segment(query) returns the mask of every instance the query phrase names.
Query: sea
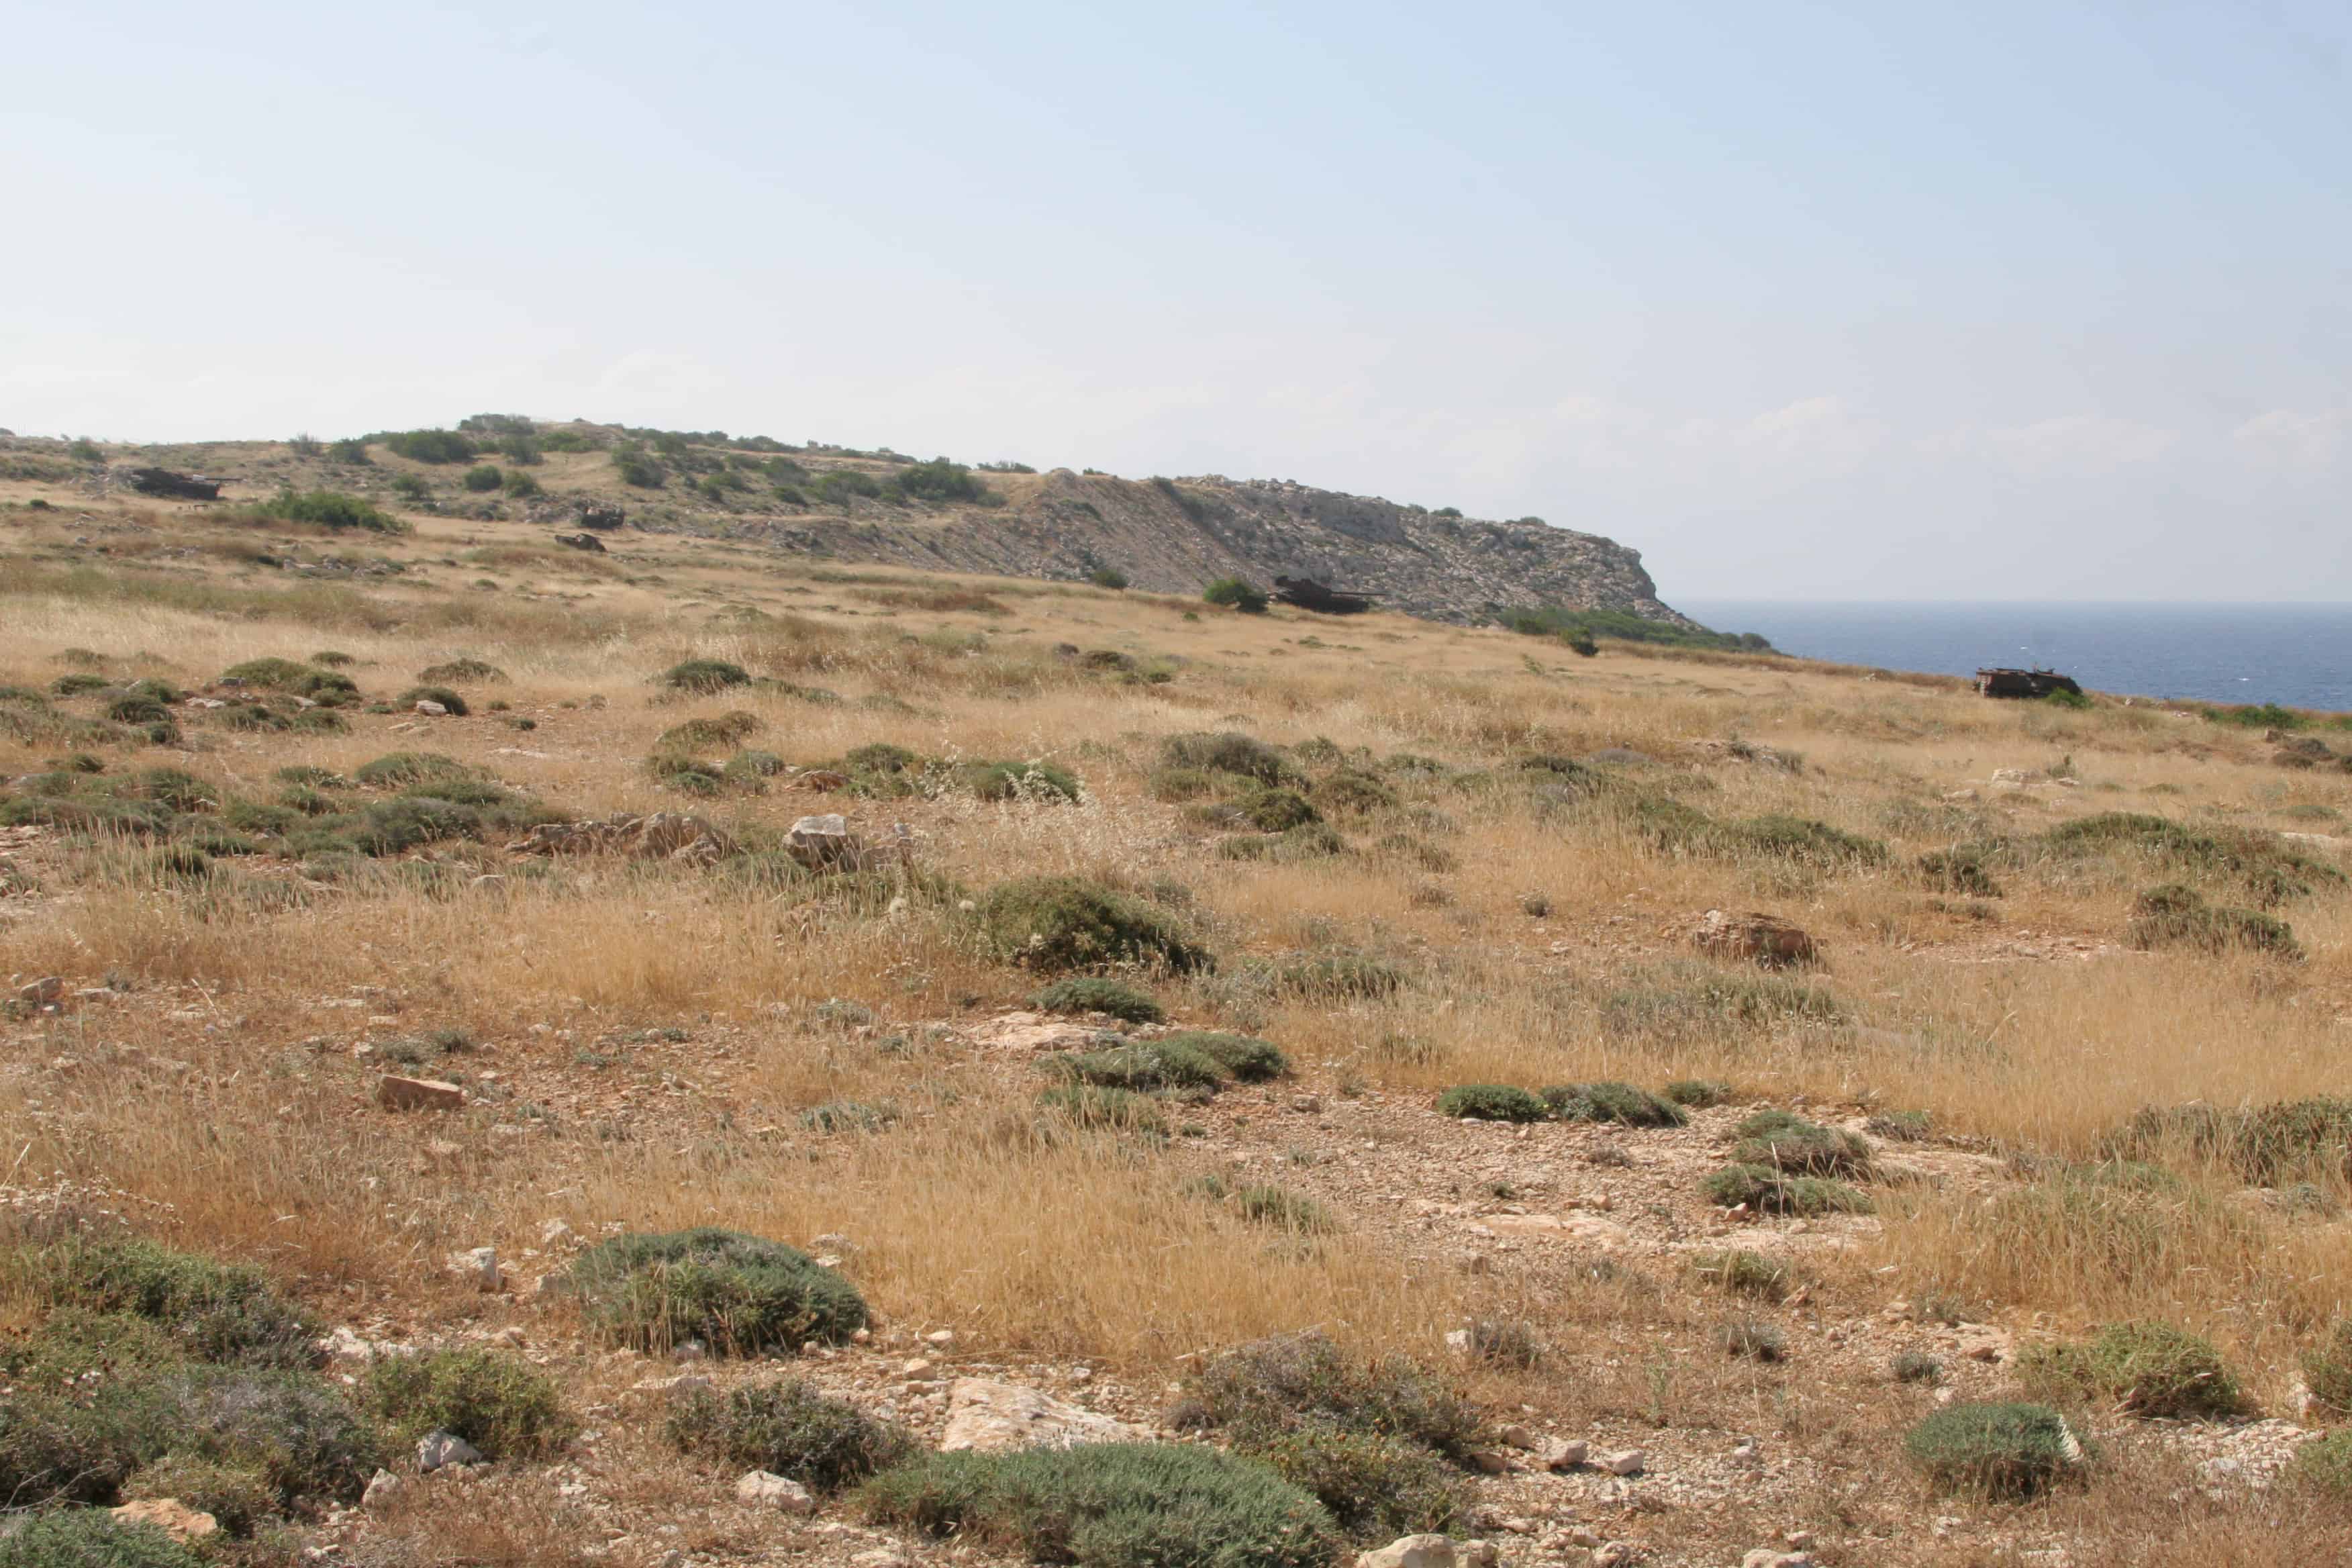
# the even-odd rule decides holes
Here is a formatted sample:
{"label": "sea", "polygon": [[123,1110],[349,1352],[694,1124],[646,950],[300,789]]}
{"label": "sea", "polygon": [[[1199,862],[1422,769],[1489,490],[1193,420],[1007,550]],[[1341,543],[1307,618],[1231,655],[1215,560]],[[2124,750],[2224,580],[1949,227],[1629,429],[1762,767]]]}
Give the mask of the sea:
{"label": "sea", "polygon": [[1862,603],[1675,599],[1675,606],[1717,631],[1759,632],[1783,652],[1801,657],[1896,669],[1969,677],[1981,666],[2041,667],[2070,674],[2087,689],[2117,694],[2333,710],[2352,710],[2352,604],[1980,603]]}

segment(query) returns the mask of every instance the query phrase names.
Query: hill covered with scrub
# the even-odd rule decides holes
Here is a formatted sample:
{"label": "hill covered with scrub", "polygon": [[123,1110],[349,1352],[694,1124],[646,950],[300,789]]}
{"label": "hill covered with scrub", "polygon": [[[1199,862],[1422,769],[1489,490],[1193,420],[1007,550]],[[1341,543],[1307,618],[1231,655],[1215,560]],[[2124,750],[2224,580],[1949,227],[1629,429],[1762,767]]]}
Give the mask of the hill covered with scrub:
{"label": "hill covered with scrub", "polygon": [[109,489],[147,464],[191,469],[230,480],[223,499],[258,501],[281,486],[352,493],[384,505],[485,521],[518,518],[568,525],[589,509],[646,531],[751,541],[837,560],[1070,581],[1122,580],[1148,592],[1194,593],[1215,579],[1299,576],[1379,595],[1387,608],[1463,625],[1519,616],[1603,612],[1657,637],[1706,633],[1660,601],[1636,552],[1601,536],[1551,527],[1537,517],[1500,522],[1286,482],[1203,477],[1137,480],[1062,468],[1041,474],[1017,463],[980,465],[713,432],[674,432],[478,415],[453,430],[390,431],[358,438],[135,447],[16,440],[0,452],[0,472]]}
{"label": "hill covered with scrub", "polygon": [[[2341,715],[1976,698],[1962,682],[1602,637],[1588,657],[1557,638],[1378,612],[1341,620],[1071,580],[949,573],[773,549],[760,513],[670,501],[688,485],[963,484],[1005,497],[865,514],[884,532],[1014,511],[1025,477],[794,454],[801,473],[695,468],[656,441],[567,452],[536,430],[540,458],[257,447],[162,454],[11,447],[0,507],[0,1564],[928,1568],[1881,1568],[2335,1561],[2352,1525],[2352,1105],[2342,1069],[2352,1016],[2352,730]],[[155,502],[113,482],[136,456],[232,478],[221,504]],[[611,496],[659,526],[559,542]],[[659,485],[611,488],[615,454],[664,467]]]}

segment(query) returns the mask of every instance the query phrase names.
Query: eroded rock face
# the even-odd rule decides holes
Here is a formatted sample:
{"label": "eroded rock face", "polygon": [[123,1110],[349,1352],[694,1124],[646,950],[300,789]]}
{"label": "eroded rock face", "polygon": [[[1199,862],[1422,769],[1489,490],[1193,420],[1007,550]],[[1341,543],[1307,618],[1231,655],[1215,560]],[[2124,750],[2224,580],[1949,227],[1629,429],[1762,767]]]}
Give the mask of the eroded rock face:
{"label": "eroded rock face", "polygon": [[949,1420],[940,1447],[944,1450],[1001,1451],[1035,1447],[1066,1447],[1087,1443],[1147,1440],[1150,1433],[1026,1386],[977,1378],[958,1379],[950,1389]]}
{"label": "eroded rock face", "polygon": [[1818,943],[1801,929],[1771,914],[1758,912],[1734,913],[1720,910],[1709,910],[1694,923],[1688,935],[1693,946],[1710,956],[1753,963],[1764,968],[1781,968],[1814,963],[1819,955]]}

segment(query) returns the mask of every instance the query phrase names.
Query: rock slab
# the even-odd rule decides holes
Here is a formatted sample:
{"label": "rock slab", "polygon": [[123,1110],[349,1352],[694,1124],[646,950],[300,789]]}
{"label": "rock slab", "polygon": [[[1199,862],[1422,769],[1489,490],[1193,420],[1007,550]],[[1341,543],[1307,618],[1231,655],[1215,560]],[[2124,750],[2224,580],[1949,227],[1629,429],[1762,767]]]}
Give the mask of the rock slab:
{"label": "rock slab", "polygon": [[1147,1440],[1149,1433],[1027,1386],[983,1379],[958,1378],[950,1391],[949,1416],[940,1449],[997,1452],[1036,1447],[1067,1447],[1088,1443]]}

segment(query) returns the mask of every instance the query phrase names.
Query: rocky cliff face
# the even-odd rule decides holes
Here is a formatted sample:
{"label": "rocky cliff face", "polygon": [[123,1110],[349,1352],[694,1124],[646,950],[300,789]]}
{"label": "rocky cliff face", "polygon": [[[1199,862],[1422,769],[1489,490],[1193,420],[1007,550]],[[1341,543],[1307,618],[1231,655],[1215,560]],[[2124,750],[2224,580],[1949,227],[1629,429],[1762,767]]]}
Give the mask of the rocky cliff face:
{"label": "rocky cliff face", "polygon": [[1105,566],[1121,572],[1138,589],[1190,595],[1217,577],[1236,574],[1266,585],[1279,574],[1378,595],[1382,607],[1457,624],[1484,620],[1503,610],[1547,605],[1620,610],[1683,626],[1695,625],[1660,601],[1637,552],[1602,537],[1538,524],[1481,521],[1284,481],[1227,479],[1220,476],[1143,482],[1061,469],[1039,476],[990,476],[1006,504],[911,519],[903,510],[782,520],[765,531],[780,544],[857,560],[1032,577],[1079,579]]}

